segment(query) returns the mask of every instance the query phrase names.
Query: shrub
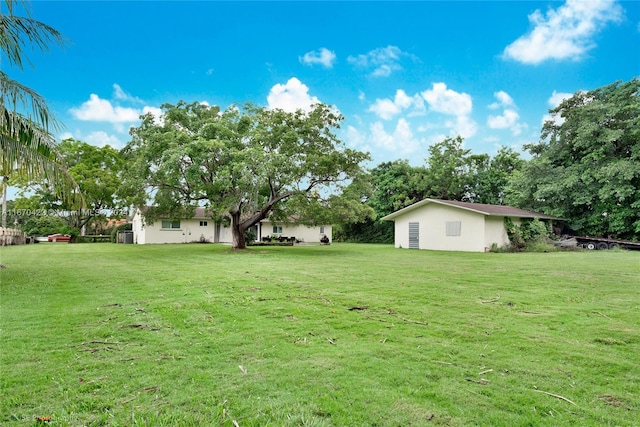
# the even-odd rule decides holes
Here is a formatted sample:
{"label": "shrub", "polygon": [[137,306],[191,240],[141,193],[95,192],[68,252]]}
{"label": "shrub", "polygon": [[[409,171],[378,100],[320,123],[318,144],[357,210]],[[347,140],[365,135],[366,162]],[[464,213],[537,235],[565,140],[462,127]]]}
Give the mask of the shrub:
{"label": "shrub", "polygon": [[506,249],[503,247],[498,246],[498,244],[496,243],[492,243],[490,248],[489,251],[495,253],[502,253],[506,252]]}
{"label": "shrub", "polygon": [[247,242],[253,242],[257,239],[257,235],[255,229],[252,227],[251,227],[247,229],[244,234],[246,243]]}
{"label": "shrub", "polygon": [[520,225],[515,225],[510,218],[505,218],[505,224],[508,236],[511,244],[506,248],[507,251],[518,252],[522,251],[527,252],[548,252],[558,250],[549,241],[549,237],[551,233],[549,225],[536,218],[532,219],[523,219]]}
{"label": "shrub", "polygon": [[68,225],[61,217],[55,216],[31,216],[26,218],[22,224],[18,227],[23,230],[28,236],[45,236],[57,233],[66,234],[70,234]]}

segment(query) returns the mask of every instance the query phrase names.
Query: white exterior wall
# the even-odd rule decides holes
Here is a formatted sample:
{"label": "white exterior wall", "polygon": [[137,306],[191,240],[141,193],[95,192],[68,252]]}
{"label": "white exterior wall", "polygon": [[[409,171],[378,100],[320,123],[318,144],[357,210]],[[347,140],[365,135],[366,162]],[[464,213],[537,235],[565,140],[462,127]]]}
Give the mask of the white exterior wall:
{"label": "white exterior wall", "polygon": [[132,219],[132,228],[134,235],[134,244],[145,244],[146,242],[144,230],[144,225],[143,218],[141,214],[139,209],[136,209],[135,213]]}
{"label": "white exterior wall", "polygon": [[[485,238],[484,243],[486,248],[490,248],[494,243],[499,247],[505,246],[509,244],[509,240],[506,229],[504,225],[504,217],[499,217],[487,216],[485,219]],[[513,219],[514,223],[519,223],[519,221],[514,220]]]}
{"label": "white exterior wall", "polygon": [[[277,225],[282,227],[282,236],[293,237],[301,241],[311,243],[319,243],[321,238],[325,235],[332,241],[332,225],[318,226],[311,226],[313,227],[297,224],[277,224]],[[274,224],[268,221],[261,222],[262,232],[258,237],[259,242],[264,237],[273,235],[273,228]]]}
{"label": "white exterior wall", "polygon": [[[176,229],[162,229],[162,220],[158,219],[151,224],[145,223],[142,217],[136,213],[133,219],[134,243],[141,244],[187,243],[200,241],[202,236],[209,242],[216,242],[215,237],[216,227],[220,227],[218,242],[231,243],[231,231],[227,228],[221,225],[216,225],[214,221],[210,219],[180,219],[180,228]],[[207,221],[207,226],[200,226],[200,221]]]}
{"label": "white exterior wall", "polygon": [[[419,249],[455,251],[484,252],[485,248],[485,215],[477,213],[434,203],[430,203],[424,206],[419,207],[395,218],[395,247],[409,248],[409,222],[419,222]],[[446,222],[461,221],[460,236],[446,236]]]}
{"label": "white exterior wall", "polygon": [[[485,220],[485,246],[490,248],[493,243],[496,243],[500,247],[507,246],[510,242],[505,225],[504,226],[505,217],[501,217],[487,216]],[[512,217],[510,218],[514,225],[522,225],[522,219],[517,217]]]}

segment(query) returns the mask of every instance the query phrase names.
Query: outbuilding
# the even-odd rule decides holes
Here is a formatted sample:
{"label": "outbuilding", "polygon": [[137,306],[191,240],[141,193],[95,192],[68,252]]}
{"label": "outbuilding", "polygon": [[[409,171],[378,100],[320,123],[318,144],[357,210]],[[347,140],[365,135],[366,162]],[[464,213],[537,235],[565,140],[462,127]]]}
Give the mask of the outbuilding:
{"label": "outbuilding", "polygon": [[489,250],[494,244],[500,247],[510,244],[505,223],[505,218],[509,218],[515,224],[520,224],[523,219],[558,220],[555,217],[508,206],[473,203],[427,198],[395,212],[381,219],[395,221],[395,247],[400,248],[453,251],[484,252]]}

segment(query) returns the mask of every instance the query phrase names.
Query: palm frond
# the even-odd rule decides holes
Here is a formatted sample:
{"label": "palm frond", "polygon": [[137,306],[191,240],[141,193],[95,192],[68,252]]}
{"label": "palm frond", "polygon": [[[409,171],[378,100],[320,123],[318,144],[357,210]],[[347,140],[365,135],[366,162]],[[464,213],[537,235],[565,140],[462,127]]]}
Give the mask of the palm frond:
{"label": "palm frond", "polygon": [[[5,53],[9,63],[23,69],[25,60],[31,65],[31,63],[24,54],[26,48],[37,48],[44,52],[48,52],[50,44],[64,45],[66,40],[64,36],[56,30],[50,26],[34,19],[29,16],[16,16],[14,13],[14,6],[17,2],[10,0],[5,0],[9,13],[7,14],[0,14],[0,49]],[[28,15],[28,8],[25,2],[20,2],[27,13]]]}
{"label": "palm frond", "polygon": [[52,128],[56,130],[62,128],[52,115],[44,98],[32,89],[12,79],[4,72],[0,70],[0,113],[4,113],[5,110],[9,110],[18,111],[18,110],[31,111],[32,116],[31,119],[36,121],[39,125],[46,129]]}
{"label": "palm frond", "polygon": [[55,140],[52,135],[37,124],[21,115],[5,109],[0,116],[0,176],[26,181],[43,180],[51,184],[59,184],[61,196],[70,201],[77,198],[78,186],[66,170],[61,154],[58,152]]}
{"label": "palm frond", "polygon": [[[65,168],[63,159],[58,151],[56,142],[50,132],[50,127],[59,128],[43,97],[33,90],[12,79],[4,72],[0,70],[0,175],[3,187],[7,185],[7,178],[24,181],[42,180],[57,192],[64,199],[71,202],[82,201],[78,186]],[[51,43],[62,45],[65,39],[58,31],[48,25],[31,18],[27,1],[21,0],[4,0],[9,14],[0,13],[0,53],[6,54],[9,64],[23,69],[26,48],[37,49],[47,52]],[[15,16],[16,5],[21,5],[27,16]],[[21,113],[27,111],[27,116]]]}

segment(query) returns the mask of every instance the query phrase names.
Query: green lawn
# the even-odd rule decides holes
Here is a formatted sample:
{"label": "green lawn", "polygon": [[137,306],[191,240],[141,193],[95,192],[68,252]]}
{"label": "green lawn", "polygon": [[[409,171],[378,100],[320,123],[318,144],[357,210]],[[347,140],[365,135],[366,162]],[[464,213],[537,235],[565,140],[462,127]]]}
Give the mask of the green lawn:
{"label": "green lawn", "polygon": [[460,426],[632,426],[640,419],[640,252],[606,251],[535,254],[455,253],[401,250],[383,245],[349,245],[255,248],[237,253],[222,245],[178,245],[44,244],[0,249],[0,262],[8,267],[0,272],[0,426],[37,426],[36,416],[51,416],[50,426]]}

